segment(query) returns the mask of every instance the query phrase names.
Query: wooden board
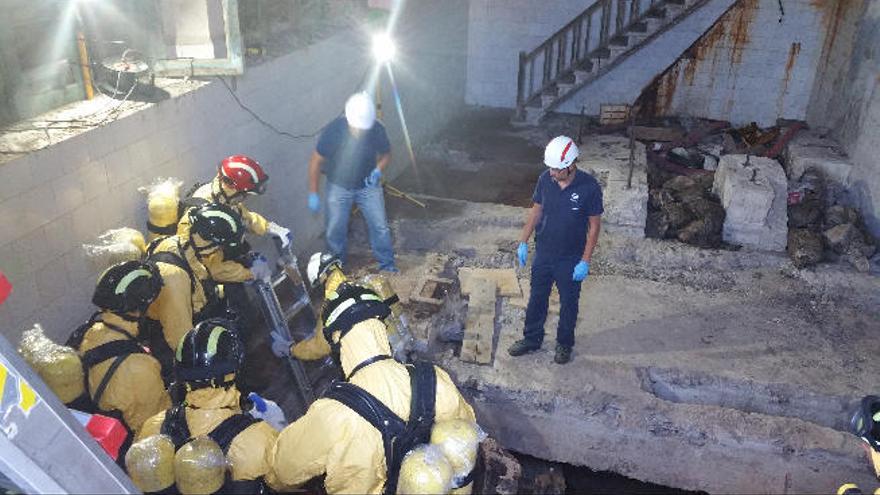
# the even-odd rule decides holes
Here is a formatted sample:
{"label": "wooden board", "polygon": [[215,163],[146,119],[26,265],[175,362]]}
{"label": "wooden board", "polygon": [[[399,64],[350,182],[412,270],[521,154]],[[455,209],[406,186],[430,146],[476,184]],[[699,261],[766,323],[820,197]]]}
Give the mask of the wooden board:
{"label": "wooden board", "polygon": [[[520,280],[520,286],[521,284],[523,294],[521,298],[510,298],[509,302],[511,305],[525,309],[527,306],[530,295],[530,280],[527,278]],[[559,296],[557,289],[554,284],[552,288],[549,300],[549,305],[548,312],[550,313],[559,314],[560,307]]]}
{"label": "wooden board", "polygon": [[461,267],[458,274],[461,286],[461,292],[466,295],[471,293],[472,280],[476,279],[493,280],[497,287],[498,295],[505,297],[522,297],[522,291],[514,269],[497,269],[479,268]]}
{"label": "wooden board", "polygon": [[473,278],[470,284],[468,311],[460,356],[463,361],[487,364],[491,362],[494,331],[496,288],[495,282],[489,279]]}
{"label": "wooden board", "polygon": [[600,125],[610,125],[623,124],[627,122],[629,118],[630,106],[625,104],[602,104],[600,107]]}

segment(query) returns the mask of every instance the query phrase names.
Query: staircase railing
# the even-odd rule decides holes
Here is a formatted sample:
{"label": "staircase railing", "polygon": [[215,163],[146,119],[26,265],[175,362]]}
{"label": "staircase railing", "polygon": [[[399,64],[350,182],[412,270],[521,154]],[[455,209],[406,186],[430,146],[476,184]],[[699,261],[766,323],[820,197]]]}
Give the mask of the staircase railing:
{"label": "staircase railing", "polygon": [[588,59],[595,56],[597,51],[607,48],[610,41],[622,34],[646,12],[662,0],[597,0],[571,21],[530,52],[520,52],[519,57],[517,107],[521,115],[528,103],[542,94],[556,82],[559,77],[579,67]]}

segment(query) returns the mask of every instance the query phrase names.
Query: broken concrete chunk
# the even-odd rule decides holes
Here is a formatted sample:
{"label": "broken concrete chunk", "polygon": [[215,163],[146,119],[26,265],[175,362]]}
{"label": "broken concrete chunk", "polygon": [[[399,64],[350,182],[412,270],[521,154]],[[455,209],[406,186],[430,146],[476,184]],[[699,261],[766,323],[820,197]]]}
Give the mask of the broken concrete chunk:
{"label": "broken concrete chunk", "polygon": [[840,205],[834,205],[826,210],[825,219],[825,228],[827,229],[838,225],[850,223],[853,224],[858,224],[860,216],[858,212],[853,208]]}
{"label": "broken concrete chunk", "polygon": [[789,231],[788,240],[787,252],[793,263],[798,268],[802,268],[819,263],[823,258],[823,244],[821,235],[806,229],[793,229]]}
{"label": "broken concrete chunk", "polygon": [[720,199],[726,213],[723,231],[724,242],[748,247],[773,251],[782,251],[786,249],[788,229],[787,208],[787,180],[780,164],[775,160],[767,158],[742,155],[724,155],[714,176],[713,191]]}
{"label": "broken concrete chunk", "polygon": [[861,232],[851,223],[846,223],[838,225],[826,230],[823,234],[825,241],[829,248],[839,254],[845,254],[856,240],[861,240]]}
{"label": "broken concrete chunk", "polygon": [[856,252],[850,252],[842,257],[848,262],[858,271],[862,273],[866,273],[870,271],[871,265],[869,259],[865,256],[860,253]]}
{"label": "broken concrete chunk", "polygon": [[802,131],[788,144],[786,158],[789,175],[792,179],[798,179],[810,168],[819,169],[832,182],[838,183],[845,187],[850,187],[852,164],[846,154],[838,143],[832,139],[820,136],[810,131]]}

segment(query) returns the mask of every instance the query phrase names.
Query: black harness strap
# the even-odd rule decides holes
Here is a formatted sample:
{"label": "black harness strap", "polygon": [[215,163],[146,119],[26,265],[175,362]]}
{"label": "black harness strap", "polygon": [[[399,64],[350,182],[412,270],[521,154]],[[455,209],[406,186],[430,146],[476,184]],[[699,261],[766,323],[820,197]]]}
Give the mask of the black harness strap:
{"label": "black harness strap", "polygon": [[367,366],[376,362],[385,360],[392,359],[391,356],[384,354],[380,354],[369,358],[356,365],[348,376],[348,380],[356,373]]}
{"label": "black harness strap", "polygon": [[404,421],[380,401],[362,388],[347,382],[334,382],[325,394],[326,398],[336,400],[357,413],[381,433],[382,437],[387,469],[387,480],[385,486],[385,493],[390,494],[396,493],[401,462],[406,453],[419,444],[428,442],[435,415],[436,377],[433,364],[424,362],[418,362],[413,366],[406,366],[410,376],[411,390],[411,402],[410,417],[408,421]]}
{"label": "black harness strap", "polygon": [[189,264],[182,255],[180,245],[177,245],[178,253],[168,251],[154,252],[163,238],[159,238],[150,243],[147,249],[147,259],[154,262],[160,262],[173,265],[185,271],[189,277],[191,288],[191,293],[195,294],[196,283],[196,279],[192,269]]}
{"label": "black harness strap", "polygon": [[177,231],[178,225],[176,222],[165,226],[159,226],[147,221],[147,230],[152,233],[159,234],[165,236],[174,235]]}
{"label": "black harness strap", "polygon": [[165,411],[164,418],[160,429],[160,433],[169,437],[172,441],[175,447],[175,451],[184,445],[190,438],[190,431],[186,419],[185,412],[186,408],[185,404],[178,404]]}
{"label": "black harness strap", "polygon": [[218,444],[226,455],[227,454],[231,444],[235,437],[252,425],[263,420],[255,418],[249,414],[241,413],[229,417],[207,435]]}
{"label": "black harness strap", "polygon": [[386,305],[390,306],[396,303],[400,302],[399,296],[396,293],[391,296],[383,301]]}
{"label": "black harness strap", "polygon": [[[126,337],[126,339],[110,341],[90,349],[82,354],[81,360],[84,367],[85,389],[87,395],[90,389],[89,373],[91,368],[109,359],[115,358],[108,369],[104,374],[91,400],[95,407],[100,409],[100,401],[110,381],[121,364],[131,354],[147,353],[132,334],[124,329],[115,325],[102,321],[101,322],[105,327]],[[78,335],[72,335],[70,340],[78,340],[77,347],[81,344],[85,334],[91,326],[99,321],[97,313],[90,321],[87,328]]]}

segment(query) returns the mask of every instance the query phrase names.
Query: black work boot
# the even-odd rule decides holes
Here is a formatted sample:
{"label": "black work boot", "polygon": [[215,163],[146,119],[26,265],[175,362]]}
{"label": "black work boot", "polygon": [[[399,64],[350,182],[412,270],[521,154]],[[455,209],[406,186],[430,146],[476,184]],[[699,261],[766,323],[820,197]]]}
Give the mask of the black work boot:
{"label": "black work boot", "polygon": [[541,344],[532,342],[525,339],[521,339],[513,343],[508,349],[509,355],[516,357],[535,351],[540,349]]}
{"label": "black work boot", "polygon": [[557,344],[554,359],[555,363],[560,364],[565,364],[571,361],[572,355],[572,347],[564,346],[560,344]]}

